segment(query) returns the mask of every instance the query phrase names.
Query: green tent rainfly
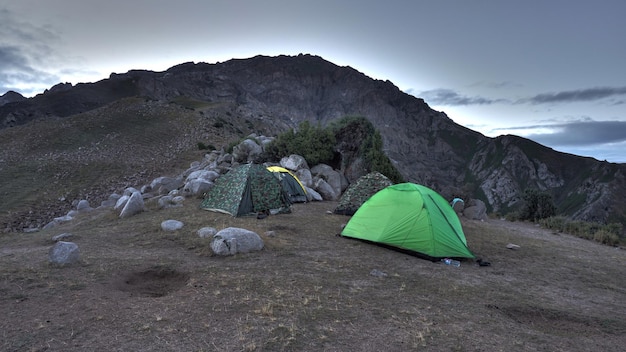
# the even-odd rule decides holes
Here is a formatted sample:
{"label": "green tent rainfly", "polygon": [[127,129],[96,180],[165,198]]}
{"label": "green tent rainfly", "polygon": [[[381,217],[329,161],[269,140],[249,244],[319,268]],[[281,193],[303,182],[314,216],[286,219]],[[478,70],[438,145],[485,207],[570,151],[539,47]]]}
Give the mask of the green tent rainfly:
{"label": "green tent rainfly", "polygon": [[289,212],[291,203],[280,182],[274,175],[263,166],[256,164],[244,164],[236,167],[216,179],[214,185],[200,205],[202,209],[230,214],[236,216],[255,214],[262,212],[278,212],[282,213]]}
{"label": "green tent rainfly", "polygon": [[342,236],[364,240],[413,252],[431,259],[448,257],[463,258],[475,258],[474,254],[470,251],[458,217],[448,202],[438,193],[427,187],[411,183],[403,183],[386,187],[375,194],[360,207],[342,231]]}

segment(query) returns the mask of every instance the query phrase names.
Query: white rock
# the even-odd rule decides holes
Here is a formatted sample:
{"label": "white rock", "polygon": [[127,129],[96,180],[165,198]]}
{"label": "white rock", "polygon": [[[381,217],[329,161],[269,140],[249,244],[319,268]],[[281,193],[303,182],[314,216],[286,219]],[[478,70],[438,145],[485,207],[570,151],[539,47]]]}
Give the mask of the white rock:
{"label": "white rock", "polygon": [[211,247],[214,253],[218,255],[233,255],[237,253],[245,253],[253,251],[257,251],[263,249],[264,244],[259,235],[252,231],[240,228],[230,227],[220,231],[215,234],[211,243]]}
{"label": "white rock", "polygon": [[49,254],[49,262],[53,264],[64,265],[68,264],[72,264],[78,261],[80,256],[78,245],[72,242],[59,241],[50,249]]}
{"label": "white rock", "polygon": [[137,191],[132,194],[124,206],[120,214],[120,218],[126,218],[144,211],[144,203],[143,198],[141,193]]}
{"label": "white rock", "polygon": [[164,231],[171,232],[176,231],[180,229],[184,226],[184,223],[180,221],[176,220],[166,220],[161,223],[161,227]]}
{"label": "white rock", "polygon": [[216,229],[212,227],[203,227],[197,231],[198,236],[202,238],[207,238],[212,237],[218,232],[217,229]]}

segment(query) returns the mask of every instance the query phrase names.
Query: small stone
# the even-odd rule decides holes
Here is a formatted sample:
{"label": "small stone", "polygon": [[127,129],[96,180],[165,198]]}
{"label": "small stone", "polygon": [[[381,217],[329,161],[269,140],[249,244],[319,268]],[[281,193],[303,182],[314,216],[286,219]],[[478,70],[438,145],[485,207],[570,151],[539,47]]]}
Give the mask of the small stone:
{"label": "small stone", "polygon": [[58,242],[63,240],[67,240],[74,236],[70,233],[63,233],[52,237],[52,241],[54,242]]}
{"label": "small stone", "polygon": [[388,276],[388,274],[384,272],[377,269],[373,269],[370,273],[370,275],[378,277],[384,277]]}
{"label": "small stone", "polygon": [[208,238],[212,237],[217,233],[217,229],[216,229],[212,227],[203,227],[197,231],[198,236],[201,238]]}
{"label": "small stone", "polygon": [[506,245],[506,248],[513,250],[519,250],[521,247],[520,246],[515,244],[510,243]]}
{"label": "small stone", "polygon": [[164,231],[173,232],[171,231],[176,231],[180,229],[184,226],[183,222],[176,220],[166,220],[161,223],[161,227]]}

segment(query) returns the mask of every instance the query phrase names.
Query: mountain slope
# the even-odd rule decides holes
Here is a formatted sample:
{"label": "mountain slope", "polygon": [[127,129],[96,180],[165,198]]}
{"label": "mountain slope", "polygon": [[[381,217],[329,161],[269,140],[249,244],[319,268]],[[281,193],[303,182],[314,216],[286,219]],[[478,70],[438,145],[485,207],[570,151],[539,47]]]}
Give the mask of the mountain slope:
{"label": "mountain slope", "polygon": [[[609,163],[558,152],[514,135],[490,138],[456,124],[443,113],[432,110],[423,100],[404,93],[390,82],[374,80],[349,67],[339,67],[317,56],[300,55],[271,57],[261,56],[215,64],[187,63],[175,66],[164,72],[133,71],[123,74],[114,74],[108,79],[99,82],[55,89],[33,98],[0,106],[0,120],[7,126],[19,125],[42,117],[64,117],[91,110],[125,97],[139,96],[155,101],[184,103],[190,101],[217,107],[202,110],[205,116],[230,123],[241,138],[249,131],[273,134],[295,127],[302,121],[325,124],[347,115],[361,115],[369,119],[382,135],[385,152],[407,180],[429,186],[448,198],[455,196],[477,197],[488,203],[491,211],[505,213],[519,205],[520,196],[526,188],[535,188],[552,194],[560,211],[577,219],[605,222],[626,222],[626,209],[618,196],[626,192],[626,165]],[[187,106],[190,110],[201,110],[192,104]]]}

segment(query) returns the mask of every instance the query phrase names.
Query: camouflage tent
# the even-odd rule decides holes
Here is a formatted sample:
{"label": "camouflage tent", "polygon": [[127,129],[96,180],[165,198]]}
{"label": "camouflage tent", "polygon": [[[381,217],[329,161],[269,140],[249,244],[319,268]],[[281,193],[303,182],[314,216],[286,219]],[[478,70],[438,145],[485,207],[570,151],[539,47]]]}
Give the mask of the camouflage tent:
{"label": "camouflage tent", "polygon": [[235,216],[273,212],[289,212],[290,203],[288,195],[284,191],[280,182],[273,174],[264,167],[257,164],[245,164],[236,167],[216,179],[215,183],[201,204],[201,208],[206,210],[226,213]]}
{"label": "camouflage tent", "polygon": [[337,206],[334,211],[335,214],[349,215],[353,215],[366,200],[379,191],[394,183],[381,173],[375,171],[361,177],[351,184],[341,197]]}
{"label": "camouflage tent", "polygon": [[288,170],[279,166],[271,166],[266,168],[272,172],[281,183],[285,192],[289,195],[291,203],[302,202],[307,202],[307,196],[305,188],[300,181],[297,176]]}

